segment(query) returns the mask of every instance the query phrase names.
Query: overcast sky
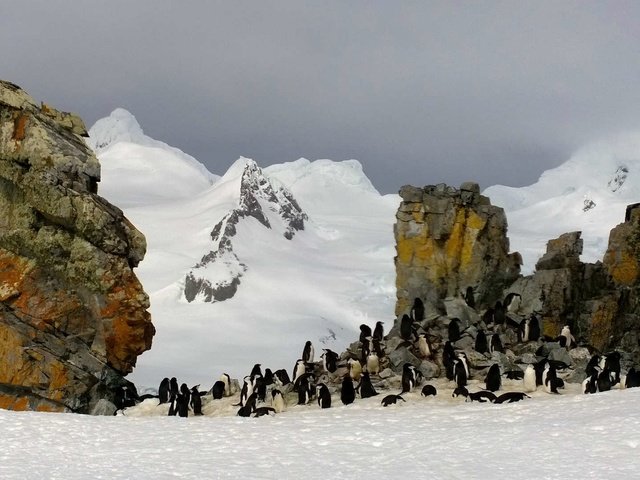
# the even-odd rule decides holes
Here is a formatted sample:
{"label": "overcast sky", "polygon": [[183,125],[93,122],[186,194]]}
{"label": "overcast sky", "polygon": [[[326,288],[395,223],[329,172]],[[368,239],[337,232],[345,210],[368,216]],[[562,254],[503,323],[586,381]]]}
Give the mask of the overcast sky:
{"label": "overcast sky", "polygon": [[563,163],[576,148],[613,133],[640,129],[640,1],[591,2],[501,2],[249,1],[39,1],[0,2],[0,77],[21,86],[37,99],[64,110],[78,112],[89,126],[118,106],[132,111],[148,135],[171,144],[196,157],[219,175],[240,155],[254,158],[261,166],[304,158],[359,159],[373,184],[383,193],[396,192],[402,184],[423,185],[444,182],[457,185],[467,180],[478,181],[482,188],[498,183],[517,186],[533,183],[543,170]]}

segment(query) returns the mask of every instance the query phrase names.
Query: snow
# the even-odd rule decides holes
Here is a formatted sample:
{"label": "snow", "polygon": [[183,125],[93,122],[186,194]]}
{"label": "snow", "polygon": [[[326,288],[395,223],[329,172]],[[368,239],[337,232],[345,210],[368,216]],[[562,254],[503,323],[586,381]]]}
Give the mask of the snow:
{"label": "snow", "polygon": [[[383,408],[378,396],[343,406],[334,394],[332,408],[323,411],[315,404],[291,407],[286,411],[273,417],[245,418],[230,416],[177,417],[157,416],[127,416],[105,417],[0,411],[0,477],[4,479],[165,478],[303,478],[310,479],[345,478],[453,478],[476,479],[498,478],[527,479],[535,478],[590,479],[637,478],[640,438],[640,389],[606,391],[593,395],[551,395],[539,392],[540,396],[517,403],[503,405],[468,403],[440,392],[437,397],[423,398],[415,393],[407,394],[407,403]],[[163,409],[153,400],[148,400],[136,408]]]}

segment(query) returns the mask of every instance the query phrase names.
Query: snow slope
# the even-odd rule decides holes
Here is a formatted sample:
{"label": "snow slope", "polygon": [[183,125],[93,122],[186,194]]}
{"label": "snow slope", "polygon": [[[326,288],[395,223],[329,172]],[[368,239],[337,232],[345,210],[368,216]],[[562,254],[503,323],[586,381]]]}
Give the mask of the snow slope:
{"label": "snow slope", "polygon": [[[217,303],[187,302],[183,293],[185,275],[211,248],[211,231],[224,215],[238,206],[240,177],[250,160],[240,158],[226,173],[209,187],[203,181],[188,195],[184,195],[192,181],[177,174],[175,165],[167,163],[152,150],[142,150],[148,142],[133,143],[138,138],[134,132],[108,136],[110,142],[93,142],[103,146],[97,151],[103,169],[99,193],[124,210],[126,215],[147,237],[148,253],[136,271],[150,297],[152,318],[157,330],[152,349],[141,356],[131,378],[138,385],[157,386],[164,376],[174,376],[190,384],[210,385],[223,371],[241,379],[257,361],[272,369],[291,368],[299,357],[306,340],[312,340],[318,351],[324,346],[340,351],[356,338],[359,324],[381,320],[391,327],[395,299],[393,258],[395,254],[392,230],[399,198],[395,195],[381,196],[371,184],[356,161],[337,162],[301,160],[264,169],[269,180],[286,186],[309,217],[303,229],[287,240],[278,228],[268,229],[253,217],[242,218],[233,241],[233,251],[246,267],[238,291],[232,299]],[[156,185],[139,173],[154,170]],[[135,149],[142,161],[132,163],[128,154]]]}
{"label": "snow slope", "polygon": [[53,414],[0,411],[0,479],[52,479],[209,478],[280,479],[284,478],[327,479],[406,478],[515,479],[600,479],[637,478],[640,437],[640,389],[610,391],[594,395],[547,395],[513,404],[502,405],[467,403],[457,399],[409,397],[406,404],[382,408],[377,397],[357,401],[345,408],[335,397],[332,409],[322,411],[317,405],[297,406],[274,417],[251,418],[229,417],[94,417],[69,414]]}
{"label": "snow slope", "polygon": [[482,193],[490,198],[493,204],[504,208],[508,219],[511,250],[521,252],[524,262],[523,274],[531,273],[539,257],[545,250],[547,241],[567,232],[581,230],[584,243],[582,260],[589,263],[601,260],[606,250],[610,229],[624,221],[626,205],[640,201],[640,134],[626,134],[604,140],[587,146],[576,152],[568,161],[556,168],[544,172],[537,183],[521,188],[498,186],[489,187]]}

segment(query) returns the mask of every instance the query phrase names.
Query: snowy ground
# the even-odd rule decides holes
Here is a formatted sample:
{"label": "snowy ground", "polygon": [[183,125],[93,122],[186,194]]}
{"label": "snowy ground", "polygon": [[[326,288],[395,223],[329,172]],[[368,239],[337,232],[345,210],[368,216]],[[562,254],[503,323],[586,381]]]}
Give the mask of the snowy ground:
{"label": "snowy ground", "polygon": [[299,479],[438,478],[482,479],[495,478],[524,479],[580,479],[637,478],[640,465],[638,450],[640,443],[640,389],[612,391],[593,395],[549,395],[539,391],[534,398],[517,403],[500,405],[471,403],[451,398],[444,392],[427,399],[411,394],[404,405],[382,408],[376,396],[344,407],[334,395],[334,407],[323,411],[316,405],[296,406],[275,417],[243,418],[233,416],[175,417],[93,417],[68,414],[23,413],[0,411],[0,479],[75,479],[188,478]]}

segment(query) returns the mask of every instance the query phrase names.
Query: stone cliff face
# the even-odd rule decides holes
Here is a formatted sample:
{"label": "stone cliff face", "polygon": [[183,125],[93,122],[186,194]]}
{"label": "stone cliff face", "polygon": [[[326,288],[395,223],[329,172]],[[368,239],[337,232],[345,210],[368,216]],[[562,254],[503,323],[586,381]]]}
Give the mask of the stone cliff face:
{"label": "stone cliff face", "polygon": [[400,191],[402,202],[396,215],[397,221],[394,228],[397,252],[396,263],[396,280],[397,294],[396,315],[401,315],[409,311],[414,299],[418,297],[435,304],[446,297],[458,295],[469,287],[473,287],[478,304],[490,305],[500,297],[504,287],[511,284],[519,275],[521,260],[519,254],[509,254],[506,218],[503,209],[491,205],[489,199],[480,195],[478,184],[466,182],[459,190],[442,184],[420,188],[405,186]]}
{"label": "stone cliff face", "polygon": [[422,298],[430,317],[435,318],[444,314],[447,299],[460,296],[470,285],[474,290],[477,313],[481,314],[497,300],[503,300],[509,292],[520,294],[522,301],[513,313],[516,321],[535,313],[547,338],[556,338],[564,325],[568,325],[579,342],[603,353],[618,348],[626,351],[632,361],[640,361],[640,210],[640,204],[629,205],[625,221],[611,231],[608,248],[602,263],[586,264],[580,261],[583,244],[580,232],[570,232],[548,242],[546,253],[537,261],[535,273],[526,277],[519,276],[519,254],[509,254],[504,212],[479,195],[476,184],[465,184],[458,190],[443,185],[420,188],[403,187],[400,193],[403,200],[398,211],[395,229],[397,246],[396,269],[398,293],[396,315],[401,316],[410,311],[414,298]]}
{"label": "stone cliff face", "polygon": [[144,257],[146,240],[123,215],[122,211],[97,195],[101,166],[81,137],[87,135],[83,123],[77,116],[58,111],[44,104],[40,106],[16,85],[0,81],[0,408],[87,412],[102,398],[113,399],[113,388],[129,383],[121,377],[132,371],[138,355],[150,348],[154,330],[148,311],[148,298],[132,270]]}

